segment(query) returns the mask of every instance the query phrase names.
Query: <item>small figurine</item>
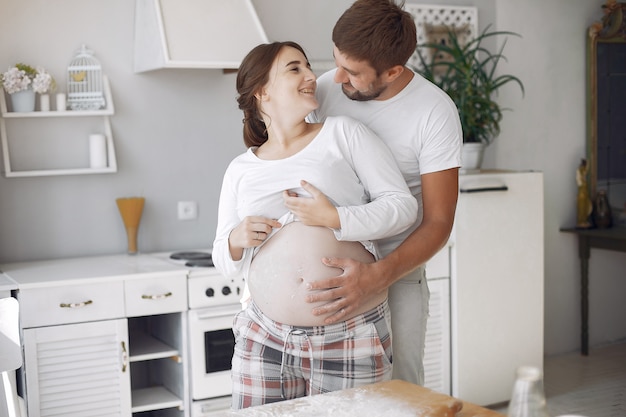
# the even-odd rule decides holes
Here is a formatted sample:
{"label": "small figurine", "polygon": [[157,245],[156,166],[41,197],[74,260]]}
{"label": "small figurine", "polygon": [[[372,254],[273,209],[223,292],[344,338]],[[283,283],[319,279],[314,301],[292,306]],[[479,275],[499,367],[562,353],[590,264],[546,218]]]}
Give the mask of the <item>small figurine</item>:
{"label": "small figurine", "polygon": [[580,164],[576,172],[576,180],[578,188],[577,199],[577,217],[576,228],[585,229],[591,228],[590,216],[592,212],[593,206],[589,196],[587,184],[587,172],[588,168],[586,159],[582,159]]}

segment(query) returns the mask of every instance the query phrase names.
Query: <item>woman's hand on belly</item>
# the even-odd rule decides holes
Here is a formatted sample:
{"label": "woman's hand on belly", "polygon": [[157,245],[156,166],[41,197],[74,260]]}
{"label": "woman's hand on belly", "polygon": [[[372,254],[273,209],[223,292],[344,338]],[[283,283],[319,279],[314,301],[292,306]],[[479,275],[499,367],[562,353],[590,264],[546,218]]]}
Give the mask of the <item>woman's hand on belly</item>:
{"label": "woman's hand on belly", "polygon": [[[252,262],[248,277],[248,284],[253,301],[269,318],[285,324],[306,326],[323,325],[323,318],[312,314],[312,304],[306,302],[306,297],[311,294],[307,283],[341,275],[342,270],[324,265],[321,259],[325,257],[349,257],[368,263],[374,261],[374,257],[358,242],[337,241],[331,229],[322,227],[308,226],[298,221],[287,225],[271,237],[259,250]],[[356,311],[349,318],[355,316],[376,306],[386,298],[385,293],[380,298],[367,305],[360,311]]]}
{"label": "woman's hand on belly", "polygon": [[271,233],[273,228],[280,228],[281,224],[275,220],[260,216],[247,216],[232,230],[229,236],[229,249],[232,260],[240,260],[243,255],[244,248],[256,247],[262,244]]}

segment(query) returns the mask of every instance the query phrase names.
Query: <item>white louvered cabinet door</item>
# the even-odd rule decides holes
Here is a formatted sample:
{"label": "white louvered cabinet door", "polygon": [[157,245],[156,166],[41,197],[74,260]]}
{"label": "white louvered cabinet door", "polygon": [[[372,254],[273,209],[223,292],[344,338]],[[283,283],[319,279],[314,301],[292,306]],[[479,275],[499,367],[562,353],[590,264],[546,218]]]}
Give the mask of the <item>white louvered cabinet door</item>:
{"label": "white louvered cabinet door", "polygon": [[128,332],[126,319],[118,319],[85,323],[24,329],[24,350],[28,417],[48,417],[57,416],[70,417],[113,416],[131,417],[130,376],[128,364]]}
{"label": "white louvered cabinet door", "polygon": [[435,391],[449,395],[451,393],[450,360],[450,292],[449,286],[450,282],[449,278],[440,278],[438,279],[429,279],[428,284],[430,292],[429,307],[429,314],[425,342],[425,349],[423,361],[424,371],[424,386]]}

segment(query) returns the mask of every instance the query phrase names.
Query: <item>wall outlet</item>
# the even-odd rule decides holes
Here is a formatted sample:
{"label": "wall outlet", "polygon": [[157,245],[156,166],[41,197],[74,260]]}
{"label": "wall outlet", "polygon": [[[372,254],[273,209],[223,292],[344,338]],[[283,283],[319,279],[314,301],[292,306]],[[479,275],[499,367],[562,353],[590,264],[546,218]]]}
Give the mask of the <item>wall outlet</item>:
{"label": "wall outlet", "polygon": [[197,218],[198,212],[198,207],[196,201],[179,201],[178,204],[178,220],[192,220]]}

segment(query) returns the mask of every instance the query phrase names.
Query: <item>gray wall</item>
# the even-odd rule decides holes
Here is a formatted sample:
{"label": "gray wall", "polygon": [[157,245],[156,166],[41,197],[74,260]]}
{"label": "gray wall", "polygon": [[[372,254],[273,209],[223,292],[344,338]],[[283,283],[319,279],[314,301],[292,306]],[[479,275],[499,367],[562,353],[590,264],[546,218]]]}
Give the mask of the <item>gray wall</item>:
{"label": "gray wall", "polygon": [[[76,50],[83,42],[94,50],[110,80],[116,112],[112,119],[119,169],[117,174],[0,179],[0,262],[118,253],[126,251],[125,232],[115,204],[116,197],[139,195],[147,198],[139,234],[140,252],[167,251],[210,246],[214,237],[217,203],[222,174],[229,161],[244,149],[241,139],[241,114],[235,104],[234,75],[215,70],[166,70],[137,74],[132,71],[134,2],[129,0],[98,1],[94,0],[0,0],[0,70],[20,61],[45,67],[54,74],[63,90],[65,71]],[[546,348],[547,354],[575,350],[579,345],[579,289],[576,238],[559,232],[559,227],[575,223],[575,169],[585,150],[585,29],[601,16],[602,0],[515,0],[432,1],[428,4],[477,5],[480,27],[492,22],[496,29],[517,31],[524,37],[509,39],[504,53],[510,60],[504,69],[521,77],[527,89],[524,99],[513,87],[500,95],[503,103],[514,111],[506,113],[501,136],[487,149],[485,168],[531,169],[545,172]],[[271,40],[293,39],[302,43],[312,59],[331,60],[330,32],[335,20],[352,1],[252,0]],[[597,345],[626,337],[626,310],[618,295],[626,293],[625,258],[617,253],[593,250],[591,265],[591,343]],[[195,200],[199,206],[199,218],[191,221],[177,221],[176,206],[180,200]],[[61,157],[65,149],[60,149],[49,157]],[[46,141],[46,127],[41,127],[41,140]]]}

